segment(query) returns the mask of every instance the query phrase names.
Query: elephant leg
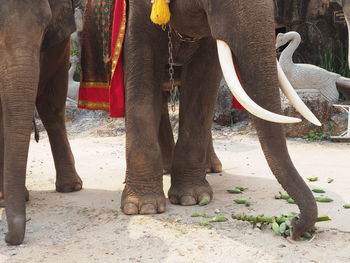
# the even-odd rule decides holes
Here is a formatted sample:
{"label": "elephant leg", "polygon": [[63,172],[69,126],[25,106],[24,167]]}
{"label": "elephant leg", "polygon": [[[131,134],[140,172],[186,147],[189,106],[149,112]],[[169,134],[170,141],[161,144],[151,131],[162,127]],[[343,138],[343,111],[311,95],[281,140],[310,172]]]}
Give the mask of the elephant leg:
{"label": "elephant leg", "polygon": [[209,173],[218,173],[222,172],[222,164],[218,157],[217,156],[214,149],[212,137],[212,134],[210,133],[208,146],[207,150],[206,161],[206,172]]}
{"label": "elephant leg", "polygon": [[[4,180],[3,176],[4,170],[4,137],[3,122],[2,109],[1,104],[1,100],[0,103],[0,207],[5,207],[4,194],[3,180]],[[29,193],[25,186],[24,190],[25,196],[25,200],[28,201],[29,199]]]}
{"label": "elephant leg", "polygon": [[[32,127],[32,123],[35,101],[34,90],[18,88],[21,84],[17,82],[18,86],[14,86],[12,90],[6,90],[1,96],[1,101],[3,113],[3,128],[4,135],[3,152],[4,168],[3,166],[4,197],[6,209],[6,214],[8,226],[8,232],[5,239],[8,244],[13,245],[21,244],[24,238],[26,221],[25,204],[26,195],[25,186],[26,167],[27,161],[29,144]],[[31,77],[27,76],[28,79],[24,80],[23,85],[30,83],[35,83],[35,76]],[[34,87],[30,85],[32,89]]]}
{"label": "elephant leg", "polygon": [[[148,7],[143,3],[133,2],[129,8],[134,11],[129,14],[129,18],[128,29],[126,35],[124,48],[125,74],[124,80],[126,95],[126,161],[127,165],[126,172],[125,187],[122,194],[121,207],[122,211],[126,214],[151,214],[165,212],[165,196],[163,190],[163,168],[161,156],[161,150],[159,142],[159,134],[162,104],[161,73],[166,62],[167,56],[167,37],[166,33],[156,27],[149,27],[148,24],[138,22],[142,19],[136,18],[145,13],[144,10]],[[155,49],[154,40],[158,41]],[[137,34],[132,33],[137,28]]]}
{"label": "elephant leg", "polygon": [[169,116],[168,105],[168,92],[163,92],[161,120],[160,122],[159,137],[159,142],[161,150],[162,155],[163,167],[163,173],[166,174],[170,173],[173,155],[173,152],[175,145],[172,129]]}
{"label": "elephant leg", "polygon": [[48,134],[56,170],[56,191],[61,192],[68,192],[77,191],[82,188],[82,181],[76,172],[74,159],[67,136],[65,121],[65,107],[67,91],[68,75],[69,41],[68,39],[43,54],[42,63],[41,80],[36,104],[38,112]]}
{"label": "elephant leg", "polygon": [[[163,92],[163,102],[161,120],[159,134],[159,141],[161,149],[162,154],[163,166],[163,173],[166,174],[170,173],[175,143],[171,125],[169,117],[168,102],[168,94],[165,92]],[[206,158],[206,173],[218,173],[222,172],[222,165],[219,159],[216,154],[213,145],[212,136],[210,133],[209,140]]]}
{"label": "elephant leg", "polygon": [[193,205],[205,199],[211,200],[213,195],[212,190],[206,179],[206,158],[208,146],[210,139],[210,132],[214,111],[214,107],[221,76],[215,43],[212,38],[202,39],[198,49],[191,59],[191,62],[185,66],[182,77],[183,88],[181,89],[180,100],[180,110],[179,137],[175,147],[171,176],[171,187],[168,194],[171,203],[185,205]]}

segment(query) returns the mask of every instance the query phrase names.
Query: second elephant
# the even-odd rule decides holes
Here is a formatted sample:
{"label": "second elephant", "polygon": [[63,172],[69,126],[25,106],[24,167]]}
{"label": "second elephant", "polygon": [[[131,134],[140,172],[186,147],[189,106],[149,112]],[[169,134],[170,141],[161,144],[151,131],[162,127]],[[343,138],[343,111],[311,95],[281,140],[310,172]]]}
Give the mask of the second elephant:
{"label": "second elephant", "polygon": [[[168,194],[171,204],[193,205],[205,199],[211,200],[213,193],[205,177],[206,150],[210,139],[210,131],[219,84],[222,77],[221,64],[230,87],[236,88],[240,85],[235,76],[231,59],[233,56],[246,90],[239,89],[238,93],[244,101],[243,106],[255,115],[277,122],[295,122],[299,120],[278,115],[281,113],[274,42],[275,33],[272,1],[264,0],[247,1],[231,0],[174,0],[170,2],[171,17],[169,33],[173,42],[178,42],[179,49],[173,49],[174,63],[182,67],[181,80],[179,135],[175,148],[171,171],[171,187]],[[147,214],[165,212],[165,196],[163,190],[161,152],[161,148],[158,142],[162,103],[161,84],[164,80],[164,70],[168,65],[168,33],[148,20],[151,12],[151,0],[129,0],[127,29],[124,52],[126,101],[126,157],[127,161],[126,184],[122,196],[122,211],[127,214]],[[255,118],[255,124],[261,145],[270,168],[283,187],[295,201],[301,212],[300,218],[293,221],[293,238],[297,238],[314,225],[317,215],[317,207],[313,195],[295,168],[288,153],[282,125]],[[182,41],[188,38],[192,41]]]}

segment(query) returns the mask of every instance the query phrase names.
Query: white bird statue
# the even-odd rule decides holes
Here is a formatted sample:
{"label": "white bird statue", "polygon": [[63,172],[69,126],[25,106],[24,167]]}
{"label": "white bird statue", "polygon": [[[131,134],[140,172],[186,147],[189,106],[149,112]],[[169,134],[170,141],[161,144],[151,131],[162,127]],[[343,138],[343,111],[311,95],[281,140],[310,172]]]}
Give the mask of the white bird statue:
{"label": "white bird statue", "polygon": [[350,79],[342,76],[336,73],[330,72],[322,68],[309,64],[295,64],[292,58],[295,51],[298,47],[301,41],[299,33],[292,31],[284,34],[282,33],[278,34],[276,40],[276,49],[288,43],[288,45],[282,52],[279,61],[281,67],[290,82],[297,92],[306,92],[315,93],[332,103],[336,102],[339,98],[339,94],[337,89],[337,85],[343,87],[350,88]]}
{"label": "white bird statue", "polygon": [[77,82],[73,79],[79,60],[77,56],[74,56],[70,58],[71,66],[68,73],[68,88],[67,99],[69,99],[74,102],[77,103],[78,99],[78,94],[79,90],[80,82]]}

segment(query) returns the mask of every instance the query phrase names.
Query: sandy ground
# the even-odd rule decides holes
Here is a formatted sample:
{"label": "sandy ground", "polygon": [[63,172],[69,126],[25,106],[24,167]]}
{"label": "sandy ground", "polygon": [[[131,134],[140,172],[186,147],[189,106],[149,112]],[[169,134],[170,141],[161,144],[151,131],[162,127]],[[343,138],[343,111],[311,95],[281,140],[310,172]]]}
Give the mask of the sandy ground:
{"label": "sandy ground", "polygon": [[[208,179],[214,189],[214,200],[207,206],[184,207],[167,204],[167,210],[164,214],[145,216],[126,216],[120,212],[120,200],[125,170],[124,133],[114,137],[101,137],[89,134],[71,136],[71,144],[75,156],[77,169],[84,182],[84,189],[78,193],[62,194],[54,192],[54,182],[55,172],[48,141],[45,135],[39,144],[31,143],[28,165],[27,184],[31,198],[27,205],[27,229],[25,242],[17,247],[6,246],[3,240],[7,228],[3,210],[0,225],[0,262],[140,262],[281,262],[285,263],[314,262],[350,262],[350,209],[346,210],[342,207],[344,203],[350,203],[350,144],[325,142],[321,143],[309,143],[302,140],[288,141],[290,152],[296,166],[304,178],[311,176],[319,176],[319,181],[308,184],[312,187],[324,188],[335,201],[329,204],[319,204],[319,215],[329,215],[333,220],[329,222],[318,223],[319,229],[315,239],[310,242],[304,241],[294,244],[279,236],[274,235],[270,229],[256,230],[247,223],[231,219],[231,214],[264,214],[270,216],[292,211],[298,211],[296,206],[273,198],[281,189],[269,170],[260,148],[257,138],[253,135],[240,135],[228,129],[214,133],[215,147],[224,167],[224,173],[209,175]],[[216,209],[229,218],[228,222],[214,224],[214,228],[200,227],[199,222],[204,219],[190,217],[193,212],[204,212],[213,216]],[[244,186],[249,188],[242,196],[251,198],[253,204],[249,207],[235,204],[232,200],[237,197],[229,194],[225,190],[235,186]],[[166,194],[169,187],[169,176],[164,176],[164,189]],[[328,178],[333,178],[335,182],[327,183]]]}

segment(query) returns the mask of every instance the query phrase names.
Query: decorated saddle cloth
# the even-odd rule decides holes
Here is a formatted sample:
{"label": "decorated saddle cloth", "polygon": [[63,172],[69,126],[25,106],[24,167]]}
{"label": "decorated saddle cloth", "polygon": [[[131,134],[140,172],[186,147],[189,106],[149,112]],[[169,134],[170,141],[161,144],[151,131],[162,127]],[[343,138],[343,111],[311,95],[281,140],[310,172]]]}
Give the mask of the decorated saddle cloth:
{"label": "decorated saddle cloth", "polygon": [[122,59],[122,46],[125,34],[126,18],[126,7],[125,0],[88,0],[85,9],[82,39],[81,68],[82,66],[78,106],[80,108],[94,110],[102,110],[109,111],[111,117],[124,117],[125,112]]}

